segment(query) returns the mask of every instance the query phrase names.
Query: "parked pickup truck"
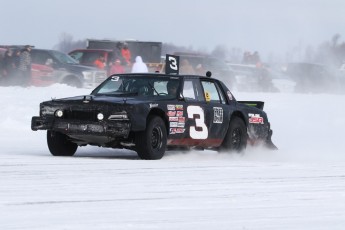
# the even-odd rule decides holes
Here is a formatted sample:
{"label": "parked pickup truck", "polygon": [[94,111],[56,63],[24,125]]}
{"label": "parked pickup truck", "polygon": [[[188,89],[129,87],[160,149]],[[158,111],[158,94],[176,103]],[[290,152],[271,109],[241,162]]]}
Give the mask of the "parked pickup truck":
{"label": "parked pickup truck", "polygon": [[[51,67],[53,72],[48,76],[50,77],[49,81],[53,83],[60,83],[65,84],[76,87],[88,88],[92,88],[98,85],[106,79],[106,72],[103,70],[99,70],[96,68],[82,65],[78,64],[75,60],[68,55],[62,52],[54,50],[40,49],[32,49],[31,54],[32,64],[45,65]],[[39,82],[36,78],[35,82]]]}

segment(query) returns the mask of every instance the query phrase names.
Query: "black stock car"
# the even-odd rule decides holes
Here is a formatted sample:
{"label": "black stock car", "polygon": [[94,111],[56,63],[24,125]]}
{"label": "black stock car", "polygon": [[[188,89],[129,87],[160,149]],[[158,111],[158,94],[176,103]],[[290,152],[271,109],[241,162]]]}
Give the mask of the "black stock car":
{"label": "black stock car", "polygon": [[268,147],[275,148],[271,140],[272,133],[266,113],[262,110],[263,102],[237,102],[230,91],[221,81],[205,76],[179,75],[171,75],[155,73],[145,74],[124,74],[111,76],[88,95],[47,101],[40,104],[40,116],[32,118],[31,130],[47,130],[47,141],[50,152],[55,156],[73,156],[78,146],[93,145],[114,148],[125,148],[135,150],[141,159],[161,159],[167,149],[186,148],[196,147],[200,149],[207,148],[223,151],[241,151],[246,147],[247,141],[251,143],[259,141],[265,143]]}

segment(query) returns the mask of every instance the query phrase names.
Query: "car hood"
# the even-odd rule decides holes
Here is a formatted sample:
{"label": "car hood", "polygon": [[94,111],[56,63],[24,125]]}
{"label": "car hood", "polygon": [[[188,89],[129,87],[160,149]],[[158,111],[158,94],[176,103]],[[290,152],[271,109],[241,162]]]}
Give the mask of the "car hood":
{"label": "car hood", "polygon": [[72,72],[80,73],[84,71],[100,71],[100,70],[94,67],[87,66],[78,64],[68,64],[64,65],[64,67],[65,68]]}
{"label": "car hood", "polygon": [[127,97],[108,96],[104,95],[100,96],[86,95],[82,95],[84,96],[78,96],[59,99],[53,99],[52,102],[61,103],[82,103],[80,102],[87,104],[101,103],[110,104],[131,104],[148,103],[152,101],[150,98]]}

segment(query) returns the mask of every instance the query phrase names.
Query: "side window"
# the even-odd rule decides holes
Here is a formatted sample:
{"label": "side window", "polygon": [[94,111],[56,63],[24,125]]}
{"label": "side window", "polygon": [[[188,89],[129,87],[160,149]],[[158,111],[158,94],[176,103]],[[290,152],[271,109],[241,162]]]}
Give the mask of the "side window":
{"label": "side window", "polygon": [[183,90],[183,95],[186,101],[205,101],[199,81],[195,79],[188,79],[184,81]]}
{"label": "side window", "polygon": [[38,52],[33,52],[31,55],[32,59],[32,63],[37,64],[45,65],[48,59],[52,59],[52,58],[48,53],[44,52],[36,51]]}
{"label": "side window", "polygon": [[101,53],[97,52],[84,52],[83,55],[80,60],[80,64],[81,63],[89,65],[87,64],[93,64],[96,59],[98,58]]}
{"label": "side window", "polygon": [[82,57],[83,53],[78,51],[74,52],[69,55],[77,61],[80,62],[80,60]]}
{"label": "side window", "polygon": [[187,80],[185,81],[184,82],[183,91],[183,95],[186,101],[194,101],[196,100],[196,96],[194,91],[193,82],[191,80]]}
{"label": "side window", "polygon": [[[203,81],[201,82],[204,89],[205,95],[207,92],[210,98],[210,103],[222,103],[222,100],[218,92],[217,87],[215,83],[210,81]],[[224,101],[224,96],[223,99]]]}
{"label": "side window", "polygon": [[222,104],[226,104],[226,100],[224,95],[219,85],[217,83],[216,85],[217,89],[219,93],[220,99],[221,97],[221,102]]}

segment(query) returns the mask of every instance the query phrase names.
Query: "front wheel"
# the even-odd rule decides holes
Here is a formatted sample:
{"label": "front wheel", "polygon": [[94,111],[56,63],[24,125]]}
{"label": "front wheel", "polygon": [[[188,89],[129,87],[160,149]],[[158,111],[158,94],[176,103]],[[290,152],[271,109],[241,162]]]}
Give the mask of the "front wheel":
{"label": "front wheel", "polygon": [[57,156],[73,156],[75,153],[78,147],[78,145],[68,140],[67,136],[64,134],[57,132],[48,130],[47,133],[47,141],[48,147],[52,155]]}
{"label": "front wheel", "polygon": [[223,141],[221,148],[222,151],[231,151],[240,152],[244,150],[246,148],[248,136],[247,131],[246,125],[242,119],[238,117],[233,117],[235,118],[231,119],[227,134],[226,135]]}
{"label": "front wheel", "polygon": [[139,132],[136,135],[136,150],[138,154],[141,159],[152,160],[161,159],[164,155],[166,149],[167,141],[167,134],[166,127],[164,122],[161,117],[156,116],[152,116],[148,118],[148,122],[145,131]]}

